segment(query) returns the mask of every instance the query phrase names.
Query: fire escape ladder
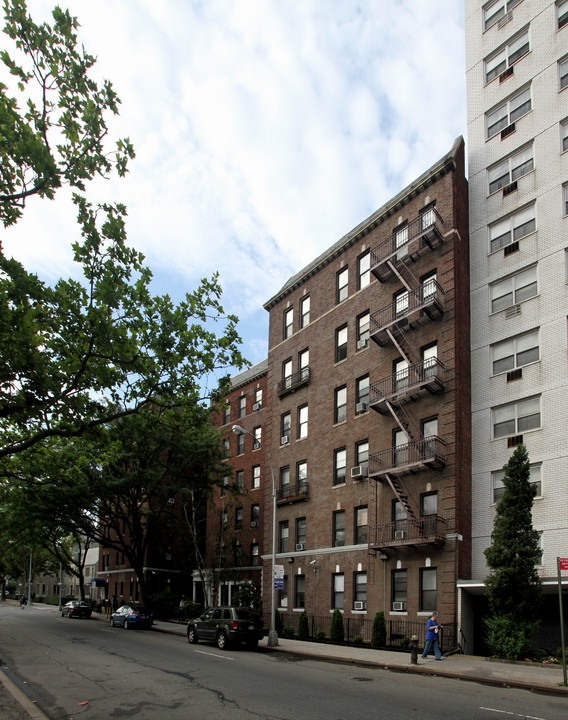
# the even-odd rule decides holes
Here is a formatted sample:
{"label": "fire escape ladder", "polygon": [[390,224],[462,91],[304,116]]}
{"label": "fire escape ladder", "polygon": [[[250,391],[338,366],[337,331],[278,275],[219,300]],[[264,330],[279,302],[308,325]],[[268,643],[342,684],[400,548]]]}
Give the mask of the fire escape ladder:
{"label": "fire escape ladder", "polygon": [[393,418],[406,437],[409,443],[413,442],[419,435],[419,429],[417,428],[415,419],[407,413],[403,405],[396,408],[389,402],[387,400],[385,403]]}
{"label": "fire escape ladder", "polygon": [[[408,292],[412,292],[414,288],[407,281],[404,277],[399,270],[399,268],[405,267],[416,282],[416,279],[410,270],[404,262],[399,263],[398,267],[390,261],[388,263],[392,270],[394,274],[400,281],[405,287]],[[420,286],[417,281],[415,287]]]}
{"label": "fire escape ladder", "polygon": [[[377,497],[378,489],[378,482],[374,481],[369,481],[368,486],[368,526],[372,525],[376,526],[378,522],[378,501]],[[368,550],[368,583],[374,584],[375,580],[375,572],[377,549],[369,547]]]}
{"label": "fire escape ladder", "polygon": [[397,499],[405,510],[409,520],[416,520],[417,516],[408,498],[408,494],[401,479],[386,473],[387,480],[391,488]]}

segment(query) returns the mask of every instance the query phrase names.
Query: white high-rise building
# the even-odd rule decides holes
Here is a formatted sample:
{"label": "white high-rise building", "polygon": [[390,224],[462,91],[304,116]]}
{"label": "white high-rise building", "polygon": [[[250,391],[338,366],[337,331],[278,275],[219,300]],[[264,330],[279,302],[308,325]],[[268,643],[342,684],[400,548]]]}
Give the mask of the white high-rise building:
{"label": "white high-rise building", "polygon": [[461,623],[469,653],[481,648],[475,626],[483,608],[484,580],[488,573],[484,553],[490,542],[496,503],[502,491],[502,469],[517,444],[524,443],[530,455],[531,477],[538,489],[533,509],[534,528],[541,532],[542,562],[540,573],[547,593],[542,632],[554,644],[558,613],[556,590],[557,556],[568,558],[568,0],[465,0],[471,283],[472,420],[472,580],[460,583]]}

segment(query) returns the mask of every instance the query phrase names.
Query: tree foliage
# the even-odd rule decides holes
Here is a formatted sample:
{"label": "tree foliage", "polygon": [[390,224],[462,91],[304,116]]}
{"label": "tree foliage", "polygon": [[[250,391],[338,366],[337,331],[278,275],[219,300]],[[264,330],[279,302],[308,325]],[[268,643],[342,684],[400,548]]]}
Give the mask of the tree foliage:
{"label": "tree foliage", "polygon": [[371,645],[373,647],[384,647],[386,644],[387,633],[386,632],[386,623],[385,616],[383,611],[377,611],[374,619],[372,628]]}
{"label": "tree foliage", "polygon": [[504,493],[497,506],[491,545],[484,551],[490,572],[486,580],[487,593],[492,617],[502,620],[498,627],[492,627],[489,638],[507,637],[507,630],[503,630],[503,622],[509,623],[509,637],[523,627],[524,641],[515,640],[517,647],[528,644],[536,626],[541,599],[541,583],[536,567],[540,562],[539,534],[532,526],[532,509],[536,488],[530,481],[530,469],[528,453],[524,445],[518,445],[504,469]]}
{"label": "tree foliage", "polygon": [[52,199],[57,189],[65,184],[79,190],[85,190],[85,182],[98,175],[105,176],[115,169],[121,177],[126,173],[128,160],[134,157],[134,151],[129,139],[118,139],[115,150],[110,151],[104,146],[108,131],[106,115],[118,113],[119,100],[110,82],[105,80],[100,88],[89,74],[97,59],[77,47],[78,20],[56,6],[53,12],[53,23],[36,24],[28,14],[25,0],[4,0],[5,33],[13,42],[12,56],[6,49],[0,53],[0,59],[13,78],[13,97],[7,84],[0,83],[0,220],[8,227],[21,217],[26,199],[34,195]]}

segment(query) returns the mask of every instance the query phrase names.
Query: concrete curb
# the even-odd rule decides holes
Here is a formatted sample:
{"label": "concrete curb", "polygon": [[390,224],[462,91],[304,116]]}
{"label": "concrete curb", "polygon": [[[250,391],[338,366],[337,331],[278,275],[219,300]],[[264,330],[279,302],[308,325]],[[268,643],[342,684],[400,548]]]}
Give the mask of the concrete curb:
{"label": "concrete curb", "polygon": [[13,698],[21,705],[25,713],[33,720],[50,720],[39,708],[36,704],[32,701],[7,677],[4,671],[0,668],[0,681]]}

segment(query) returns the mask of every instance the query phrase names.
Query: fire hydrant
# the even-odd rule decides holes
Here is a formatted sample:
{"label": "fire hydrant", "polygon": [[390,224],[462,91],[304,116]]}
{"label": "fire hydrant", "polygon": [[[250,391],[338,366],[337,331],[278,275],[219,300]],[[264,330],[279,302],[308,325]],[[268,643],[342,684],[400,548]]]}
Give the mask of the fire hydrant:
{"label": "fire hydrant", "polygon": [[410,649],[410,660],[411,664],[417,665],[418,653],[418,639],[417,635],[412,635],[409,645]]}

